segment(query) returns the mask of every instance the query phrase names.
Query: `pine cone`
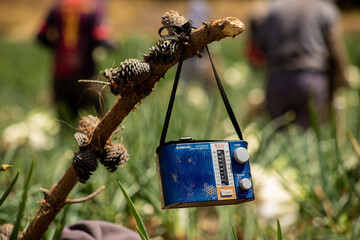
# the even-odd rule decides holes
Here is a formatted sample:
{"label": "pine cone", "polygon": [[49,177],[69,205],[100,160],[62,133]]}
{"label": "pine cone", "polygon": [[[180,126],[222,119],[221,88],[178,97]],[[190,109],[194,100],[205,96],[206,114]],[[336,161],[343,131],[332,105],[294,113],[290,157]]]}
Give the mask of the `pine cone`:
{"label": "pine cone", "polygon": [[[166,13],[162,16],[162,20],[161,22],[164,26],[168,26],[175,25],[180,27],[187,23],[188,21],[186,18],[176,11],[172,10],[168,11],[170,12],[164,12]],[[175,29],[168,28],[169,34],[170,35],[172,35],[174,33]]]}
{"label": "pine cone", "polygon": [[131,88],[145,80],[150,74],[150,65],[146,62],[135,59],[129,59],[120,63],[120,68],[112,69],[112,68],[104,70],[104,76],[108,81],[111,85],[110,86],[111,92],[116,95],[123,93],[127,88]]}
{"label": "pine cone", "polygon": [[117,168],[120,165],[129,160],[129,155],[126,150],[124,146],[120,144],[114,144],[110,145],[106,145],[104,148],[105,151],[100,159],[100,163],[104,165],[110,172],[114,172]]}
{"label": "pine cone", "polygon": [[88,144],[89,143],[92,136],[94,130],[100,121],[100,119],[91,115],[87,115],[89,116],[83,116],[79,122],[78,131],[78,132],[74,134],[74,136],[80,148]]}
{"label": "pine cone", "polygon": [[144,55],[144,60],[147,62],[154,64],[159,64],[166,65],[174,61],[175,55],[176,52],[179,45],[180,44],[176,41],[172,40],[164,40],[156,42],[157,46],[149,49],[151,51],[149,55]]}
{"label": "pine cone", "polygon": [[87,115],[89,116],[83,116],[79,122],[79,128],[78,132],[83,134],[87,136],[90,139],[93,132],[96,127],[100,121],[100,119],[91,115]]}
{"label": "pine cone", "polygon": [[115,95],[119,95],[122,90],[122,85],[120,85],[121,82],[120,77],[120,73],[121,69],[117,68],[115,69],[111,68],[109,69],[105,69],[103,76],[104,74],[104,76],[110,84],[110,88],[111,92]]}
{"label": "pine cone", "polygon": [[88,136],[82,133],[78,132],[74,134],[74,136],[80,148],[86,145],[90,142],[89,138],[87,137]]}
{"label": "pine cone", "polygon": [[89,179],[92,174],[92,172],[96,170],[98,166],[96,154],[96,152],[88,148],[83,150],[78,153],[76,153],[73,159],[72,163],[75,169],[79,182],[84,183]]}

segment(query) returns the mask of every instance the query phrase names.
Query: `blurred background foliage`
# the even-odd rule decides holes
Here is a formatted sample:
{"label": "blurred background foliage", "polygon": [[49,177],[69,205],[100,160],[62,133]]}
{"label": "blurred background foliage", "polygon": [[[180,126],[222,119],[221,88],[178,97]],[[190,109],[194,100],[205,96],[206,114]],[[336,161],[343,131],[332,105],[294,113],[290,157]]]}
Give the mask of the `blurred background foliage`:
{"label": "blurred background foliage", "polygon": [[[209,207],[195,209],[161,210],[160,198],[155,165],[155,150],[158,144],[174,75],[174,68],[157,85],[153,93],[132,113],[123,122],[124,129],[116,134],[117,141],[122,142],[130,154],[130,160],[111,175],[101,165],[86,184],[78,184],[71,193],[70,198],[84,197],[105,184],[106,190],[89,202],[70,205],[65,223],[88,219],[98,219],[113,222],[135,229],[136,223],[117,184],[116,179],[120,180],[142,217],[150,236],[154,239],[233,239],[231,226],[235,226],[239,239],[274,239],[276,235],[276,219],[279,219],[285,239],[358,239],[360,232],[360,158],[350,141],[347,131],[352,132],[354,141],[360,142],[360,81],[358,52],[360,40],[360,21],[353,21],[360,17],[359,10],[349,9],[351,1],[341,1],[345,11],[342,16],[344,39],[351,63],[348,69],[350,87],[338,92],[333,106],[334,110],[331,122],[320,127],[315,125],[304,133],[294,125],[278,133],[262,111],[254,111],[263,99],[264,71],[250,67],[244,57],[244,47],[246,43],[246,33],[233,39],[227,39],[211,44],[209,49],[216,57],[215,62],[223,80],[231,103],[249,144],[256,201],[234,206]],[[38,188],[48,188],[62,177],[78,147],[73,136],[77,121],[66,123],[59,121],[51,104],[51,54],[34,42],[33,35],[38,24],[49,3],[39,0],[31,1],[31,5],[38,4],[37,12],[29,8],[27,0],[0,1],[0,12],[9,11],[0,15],[0,163],[12,164],[12,168],[0,173],[0,196],[6,190],[19,170],[19,179],[7,199],[0,207],[0,224],[15,222],[25,180],[33,159],[35,160],[22,226],[26,226],[38,209],[42,195]],[[167,10],[173,9],[186,12],[186,1],[108,1],[109,18],[114,23],[114,32],[119,47],[113,52],[98,51],[98,71],[115,66],[127,58],[141,58],[158,38],[155,34],[160,26],[160,17]],[[235,139],[235,134],[218,94],[210,95],[196,84],[185,85],[181,82],[169,130],[168,139],[176,139],[183,136],[191,136],[198,139]],[[210,1],[214,9],[214,17],[235,16],[247,22],[250,1]],[[52,239],[61,218],[61,213],[45,234],[44,239]],[[117,100],[107,90],[105,111]],[[273,124],[280,126],[291,121],[291,114],[279,119]],[[86,110],[81,115],[94,113]]]}

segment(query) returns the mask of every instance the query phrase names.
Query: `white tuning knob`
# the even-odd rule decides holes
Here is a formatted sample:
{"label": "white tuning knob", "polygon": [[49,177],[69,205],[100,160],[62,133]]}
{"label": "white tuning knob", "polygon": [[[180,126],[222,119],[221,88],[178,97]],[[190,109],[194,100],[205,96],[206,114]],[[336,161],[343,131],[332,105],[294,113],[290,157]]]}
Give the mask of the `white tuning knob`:
{"label": "white tuning knob", "polygon": [[242,147],[238,147],[240,148],[235,149],[233,154],[236,162],[240,164],[242,164],[246,163],[249,159],[249,153],[246,148]]}
{"label": "white tuning knob", "polygon": [[249,190],[252,186],[252,183],[250,179],[246,178],[245,178],[241,180],[240,179],[239,186],[240,188],[245,191]]}

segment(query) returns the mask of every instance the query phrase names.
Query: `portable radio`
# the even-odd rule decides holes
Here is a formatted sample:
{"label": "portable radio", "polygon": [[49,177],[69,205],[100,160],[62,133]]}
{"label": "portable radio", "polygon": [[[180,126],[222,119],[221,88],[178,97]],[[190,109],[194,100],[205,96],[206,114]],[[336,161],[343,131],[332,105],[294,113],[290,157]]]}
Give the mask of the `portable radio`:
{"label": "portable radio", "polygon": [[254,195],[249,161],[249,155],[246,141],[213,141],[207,142],[181,138],[178,142],[168,142],[158,150],[157,156],[157,169],[158,171],[162,196],[162,207],[166,209],[171,208],[192,207],[233,204],[254,200]]}
{"label": "portable radio", "polygon": [[247,142],[243,140],[241,131],[233,112],[213,63],[207,47],[205,47],[208,54],[220,93],[228,114],[233,125],[240,140],[236,141],[214,140],[194,140],[190,137],[182,138],[177,141],[165,142],[166,135],[175,97],[183,60],[183,53],[181,56],[178,66],[172,91],[163,127],[159,146],[156,150],[157,155],[156,159],[158,176],[162,202],[162,208],[166,209],[186,207],[196,207],[235,204],[254,200],[254,192],[250,170],[249,157],[249,153],[247,149]]}

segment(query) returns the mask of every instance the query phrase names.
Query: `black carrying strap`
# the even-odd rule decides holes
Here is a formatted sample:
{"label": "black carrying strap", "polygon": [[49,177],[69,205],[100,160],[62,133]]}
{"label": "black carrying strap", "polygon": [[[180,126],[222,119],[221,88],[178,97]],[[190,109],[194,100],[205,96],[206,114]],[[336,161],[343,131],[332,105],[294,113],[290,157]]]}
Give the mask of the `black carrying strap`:
{"label": "black carrying strap", "polygon": [[185,48],[183,48],[178,65],[177,69],[173,86],[169,102],[163,127],[160,140],[160,146],[162,146],[165,142],[165,140],[168,128],[169,122],[171,115],[175,98],[177,88],[181,71],[182,66],[183,62],[184,52]]}
{"label": "black carrying strap", "polygon": [[[186,48],[183,48],[178,65],[172,90],[164,123],[160,140],[160,145],[158,146],[162,146],[165,142],[167,132],[171,115],[175,98],[177,88],[180,76],[184,55],[184,49]],[[218,88],[227,111],[233,125],[240,140],[243,140],[243,138],[241,130],[239,126],[228,99],[220,79],[218,75],[214,65],[209,51],[207,45],[205,48],[208,54],[212,67],[214,73]]]}
{"label": "black carrying strap", "polygon": [[234,114],[228,99],[225,91],[216,70],[211,57],[208,47],[206,46],[205,48],[208,54],[212,67],[215,77],[217,84],[219,90],[223,101],[226,108],[228,114],[233,125],[238,136],[240,140],[243,140],[243,138],[241,130]]}
{"label": "black carrying strap", "polygon": [[[181,26],[173,25],[168,25],[161,27],[158,31],[159,36],[164,40],[168,40],[183,41],[188,40],[190,32],[193,27],[193,22],[190,20]],[[175,31],[175,33],[164,35],[162,33],[164,29],[171,30]]]}

